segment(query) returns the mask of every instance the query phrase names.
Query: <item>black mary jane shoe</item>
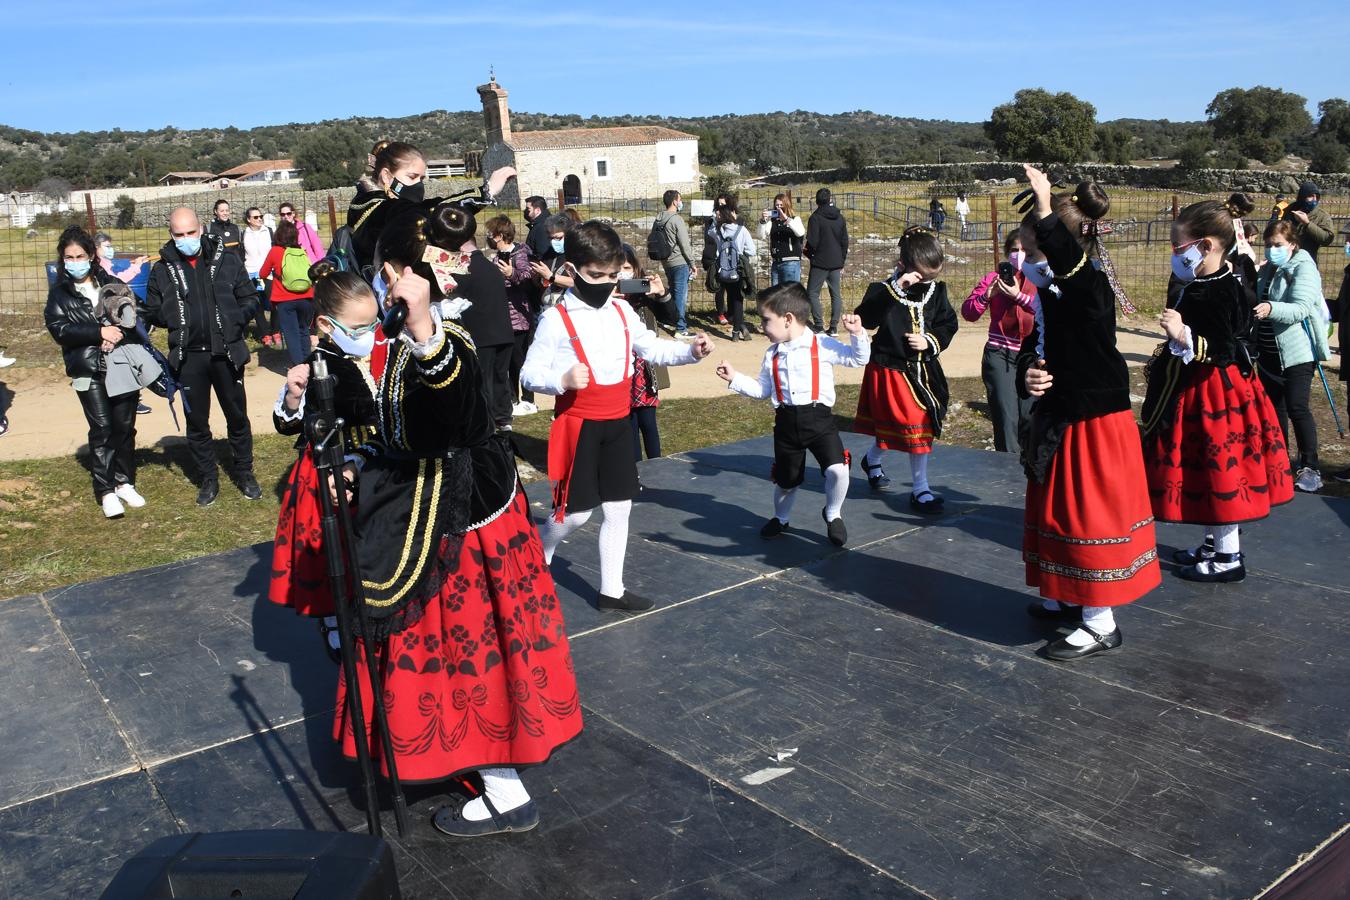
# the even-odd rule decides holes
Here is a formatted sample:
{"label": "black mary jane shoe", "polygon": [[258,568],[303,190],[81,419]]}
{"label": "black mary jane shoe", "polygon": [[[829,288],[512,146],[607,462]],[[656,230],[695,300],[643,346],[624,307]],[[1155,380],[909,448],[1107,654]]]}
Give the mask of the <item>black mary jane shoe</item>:
{"label": "black mary jane shoe", "polygon": [[602,610],[606,610],[630,612],[640,612],[652,609],[655,603],[651,600],[634,594],[630,591],[625,591],[622,597],[612,597],[599,592],[597,599],[597,607]]}
{"label": "black mary jane shoe", "polygon": [[1212,559],[1215,553],[1213,538],[1207,536],[1201,545],[1195,548],[1185,548],[1174,551],[1172,555],[1173,562],[1181,566],[1195,566],[1199,561]]}
{"label": "black mary jane shoe", "polygon": [[[941,511],[945,502],[943,498],[928,490],[910,494],[910,503],[912,509],[923,514],[935,514]],[[926,495],[927,499],[923,499]]]}
{"label": "black mary jane shoe", "polygon": [[1180,579],[1201,583],[1238,583],[1245,579],[1245,565],[1242,553],[1216,553],[1203,562],[1211,563],[1236,563],[1236,567],[1218,571],[1210,569],[1202,570],[1199,563],[1183,566],[1175,572]]}
{"label": "black mary jane shoe", "polygon": [[830,543],[837,547],[843,547],[847,540],[847,530],[842,517],[837,517],[832,520],[827,517],[826,511],[822,509],[822,518],[826,522],[827,530],[827,537]]}
{"label": "black mary jane shoe", "polygon": [[504,813],[498,812],[485,793],[482,798],[490,815],[489,819],[478,821],[469,821],[462,817],[463,806],[454,807],[448,806],[440,808],[433,814],[432,823],[435,830],[452,837],[465,838],[486,836],[495,834],[530,831],[539,825],[539,815],[536,803],[532,798],[521,806]]}
{"label": "black mary jane shoe", "polygon": [[864,472],[871,490],[878,491],[885,489],[891,482],[890,478],[884,471],[880,464],[869,464],[864,456],[859,458],[860,466]]}
{"label": "black mary jane shoe", "polygon": [[341,658],[340,645],[336,648],[329,636],[338,634],[338,630],[336,626],[329,626],[321,617],[318,621],[318,626],[321,636],[324,648],[331,661],[336,664],[340,664]]}
{"label": "black mary jane shoe", "polygon": [[765,539],[772,539],[780,536],[788,530],[788,523],[780,521],[776,516],[768,519],[762,527],[760,531],[761,537]]}
{"label": "black mary jane shoe", "polygon": [[1082,606],[1067,606],[1061,603],[1058,609],[1054,610],[1047,609],[1042,602],[1038,601],[1029,604],[1026,609],[1028,615],[1035,619],[1051,623],[1062,624],[1080,625],[1082,621]]}
{"label": "black mary jane shoe", "polygon": [[1071,661],[1081,659],[1108,650],[1120,647],[1124,641],[1119,627],[1108,634],[1101,635],[1084,626],[1079,626],[1095,639],[1085,646],[1076,646],[1068,642],[1067,637],[1052,642],[1043,649],[1046,658],[1058,661]]}

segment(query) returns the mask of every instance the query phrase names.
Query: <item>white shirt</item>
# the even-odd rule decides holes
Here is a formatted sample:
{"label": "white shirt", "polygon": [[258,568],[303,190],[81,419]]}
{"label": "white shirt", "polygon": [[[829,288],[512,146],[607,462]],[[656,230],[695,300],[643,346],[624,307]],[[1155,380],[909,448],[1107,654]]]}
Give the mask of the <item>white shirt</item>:
{"label": "white shirt", "polygon": [[[624,326],[626,322],[633,353],[655,365],[682,365],[697,362],[692,345],[673,340],[661,339],[647,327],[626,300],[612,296],[600,309],[592,308],[569,290],[558,303],[568,311],[591,369],[592,384],[611,385],[630,379],[632,375],[632,353],[624,358]],[[566,330],[559,308],[555,306],[545,310],[540,317],[534,338],[521,369],[520,381],[527,390],[552,395],[565,393],[562,377],[580,361]],[[614,308],[623,310],[623,321]]]}
{"label": "white shirt", "polygon": [[970,206],[967,200],[958,199],[955,205],[955,210],[960,217],[967,217],[970,212]]}
{"label": "white shirt", "polygon": [[262,267],[265,258],[273,245],[273,239],[272,232],[266,227],[255,229],[246,226],[242,233],[242,241],[244,248],[246,270],[251,277],[255,277]]}
{"label": "white shirt", "polygon": [[[808,327],[797,339],[772,345],[766,352],[758,380],[739,372],[728,385],[729,390],[756,399],[771,398],[775,409],[783,404],[775,389],[773,374],[773,357],[778,356],[780,382],[791,406],[809,405],[812,401],[811,345],[814,334]],[[847,344],[828,336],[818,336],[819,395],[816,401],[832,407],[836,399],[832,366],[864,367],[870,359],[870,339],[864,330]]]}

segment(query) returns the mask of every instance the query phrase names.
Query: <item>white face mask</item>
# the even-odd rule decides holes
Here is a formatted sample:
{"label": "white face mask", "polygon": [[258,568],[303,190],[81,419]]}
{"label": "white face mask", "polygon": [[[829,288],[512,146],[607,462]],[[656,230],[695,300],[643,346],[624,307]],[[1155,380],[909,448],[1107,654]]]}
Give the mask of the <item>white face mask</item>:
{"label": "white face mask", "polygon": [[329,322],[333,327],[328,336],[338,347],[345,354],[352,357],[363,358],[370,356],[373,351],[376,341],[376,335],[373,329],[356,336],[349,335],[345,330],[329,318]]}
{"label": "white face mask", "polygon": [[1197,243],[1190,246],[1180,254],[1173,253],[1171,259],[1171,267],[1173,275],[1181,282],[1188,283],[1194,280],[1197,276],[1197,269],[1203,260],[1204,256]]}
{"label": "white face mask", "polygon": [[1053,280],[1054,276],[1047,260],[1037,262],[1025,262],[1022,268],[1022,273],[1025,279],[1039,289],[1048,287]]}

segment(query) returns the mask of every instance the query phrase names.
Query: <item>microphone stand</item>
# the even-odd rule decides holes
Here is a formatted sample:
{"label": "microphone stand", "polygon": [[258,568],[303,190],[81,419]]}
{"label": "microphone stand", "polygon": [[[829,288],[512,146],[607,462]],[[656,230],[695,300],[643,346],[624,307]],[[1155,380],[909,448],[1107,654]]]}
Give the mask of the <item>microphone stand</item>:
{"label": "microphone stand", "polygon": [[369,834],[382,838],[378,797],[356,667],[355,638],[361,637],[372,695],[373,713],[392,790],[397,828],[400,838],[407,835],[407,811],[394,755],[368,612],[364,601],[358,564],[347,561],[355,542],[345,487],[330,491],[329,485],[344,485],[341,473],[345,458],[342,430],[345,423],[336,413],[336,378],[329,373],[323,355],[314,355],[306,400],[305,431],[317,471],[323,543],[338,625],[342,669],[358,764],[362,775]]}

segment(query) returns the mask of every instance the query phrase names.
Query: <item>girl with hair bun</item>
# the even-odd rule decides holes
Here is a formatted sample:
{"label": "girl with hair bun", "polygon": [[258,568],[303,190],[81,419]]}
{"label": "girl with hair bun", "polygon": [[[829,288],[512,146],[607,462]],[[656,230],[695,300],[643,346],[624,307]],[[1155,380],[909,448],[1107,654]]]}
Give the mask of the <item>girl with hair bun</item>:
{"label": "girl with hair bun", "polygon": [[[581,732],[581,712],[562,612],[508,442],[496,433],[472,340],[464,329],[439,318],[433,286],[440,247],[428,241],[429,218],[413,209],[390,220],[379,245],[389,289],[385,304],[404,303],[408,313],[399,337],[378,346],[379,305],[370,286],[352,273],[314,273],[323,351],[338,377],[339,414],[350,408],[360,432],[348,436],[352,460],[342,473],[353,504],[355,570],[361,574],[360,594],[374,632],[370,649],[357,637],[357,671],[368,729],[373,721],[370,684],[363,653],[375,652],[399,777],[406,782],[433,782],[473,775],[478,797],[434,812],[433,827],[458,838],[531,830],[540,815],[516,769],[542,763]],[[308,367],[295,367],[276,410],[280,429],[298,429],[304,417]],[[341,677],[334,735],[349,759],[356,751]],[[296,497],[293,527],[278,532],[310,534],[299,507],[313,501]],[[369,743],[375,764],[388,771],[380,740]],[[314,615],[331,610],[319,601],[298,610]],[[291,577],[291,596],[304,587]]]}
{"label": "girl with hair bun", "polygon": [[1022,219],[1023,274],[1038,290],[1037,324],[1025,340],[1018,358],[1020,388],[1036,399],[1021,454],[1028,477],[1023,548],[1027,585],[1038,588],[1043,600],[1027,607],[1032,618],[1073,629],[1067,636],[1050,642],[1043,651],[1048,658],[1062,661],[1078,659],[1122,645],[1122,635],[1114,620],[1113,607],[1132,602],[1161,583],[1154,528],[1138,430],[1130,406],[1128,368],[1116,347],[1115,309],[1120,296],[1099,242],[1111,201],[1098,185],[1084,182],[1072,194],[1052,195],[1050,180],[1039,169],[1026,165],[1035,207]]}
{"label": "girl with hair bun", "polygon": [[1172,272],[1180,287],[1159,320],[1168,338],[1148,366],[1148,386],[1142,417],[1145,462],[1153,511],[1157,520],[1205,526],[1204,540],[1198,547],[1175,552],[1179,578],[1203,582],[1240,582],[1246,575],[1239,544],[1239,524],[1264,518],[1273,506],[1293,499],[1286,448],[1275,412],[1255,371],[1243,339],[1251,324],[1254,286],[1249,259],[1231,256],[1242,234],[1240,220],[1255,207],[1248,195],[1235,193],[1226,203],[1208,199],[1183,208],[1172,228]]}
{"label": "girl with hair bun", "polygon": [[877,329],[860,391],[854,431],[875,436],[874,444],[861,460],[870,488],[880,490],[891,482],[880,464],[886,450],[899,450],[909,455],[912,478],[911,508],[924,514],[940,512],[945,501],[929,487],[927,464],[935,438],[939,437],[949,401],[949,391],[939,356],[949,345],[959,327],[956,314],[950,303],[945,282],[938,280],[945,257],[936,235],[924,226],[909,227],[899,241],[899,265],[890,280],[871,284],[856,311],[866,329]]}

